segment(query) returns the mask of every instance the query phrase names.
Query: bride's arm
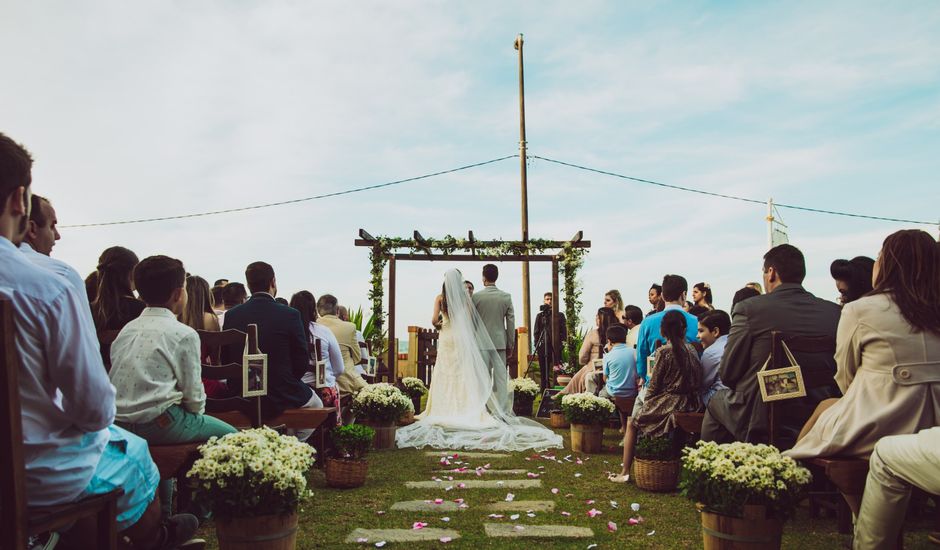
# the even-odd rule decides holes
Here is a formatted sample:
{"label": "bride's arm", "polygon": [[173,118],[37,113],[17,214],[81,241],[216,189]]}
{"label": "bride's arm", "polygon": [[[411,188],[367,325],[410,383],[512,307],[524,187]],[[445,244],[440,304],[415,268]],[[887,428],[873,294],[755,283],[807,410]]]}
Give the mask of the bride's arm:
{"label": "bride's arm", "polygon": [[431,322],[432,326],[439,329],[441,325],[441,310],[442,296],[438,295],[435,299],[434,308]]}

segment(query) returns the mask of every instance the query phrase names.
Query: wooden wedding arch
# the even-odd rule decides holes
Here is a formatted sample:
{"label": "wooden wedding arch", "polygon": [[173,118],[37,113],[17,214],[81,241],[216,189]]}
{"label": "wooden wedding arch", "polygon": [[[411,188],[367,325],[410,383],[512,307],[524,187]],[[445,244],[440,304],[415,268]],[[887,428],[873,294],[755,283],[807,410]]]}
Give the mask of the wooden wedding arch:
{"label": "wooden wedding arch", "polygon": [[[583,239],[583,231],[579,231],[568,241],[558,241],[531,239],[525,241],[493,240],[476,240],[473,231],[468,231],[467,239],[457,239],[448,235],[442,239],[424,238],[416,229],[411,238],[374,237],[361,228],[358,238],[354,240],[355,246],[370,248],[373,265],[372,275],[373,287],[369,295],[372,300],[377,333],[381,336],[384,323],[382,279],[384,264],[388,264],[388,306],[387,365],[390,381],[394,383],[398,380],[397,363],[398,354],[395,331],[396,305],[396,265],[398,261],[531,262],[552,262],[552,312],[553,342],[558,342],[559,288],[559,274],[560,266],[569,272],[566,276],[566,287],[573,284],[575,271],[580,267],[583,254],[591,246],[591,242]],[[579,289],[566,288],[566,308],[569,314],[569,323],[575,322],[580,308]]]}

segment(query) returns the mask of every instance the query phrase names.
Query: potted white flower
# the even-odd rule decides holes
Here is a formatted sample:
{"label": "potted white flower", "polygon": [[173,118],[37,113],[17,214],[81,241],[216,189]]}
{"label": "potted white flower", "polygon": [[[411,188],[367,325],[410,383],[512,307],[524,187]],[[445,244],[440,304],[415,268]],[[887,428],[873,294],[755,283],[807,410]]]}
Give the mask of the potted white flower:
{"label": "potted white flower", "polygon": [[201,455],[186,476],[196,481],[195,498],[214,513],[219,549],[291,549],[296,545],[297,514],[299,505],[308,495],[306,474],[313,463],[314,450],[311,446],[292,436],[283,436],[269,428],[258,428],[212,438],[199,448]]}
{"label": "potted white flower", "polygon": [[401,379],[401,387],[406,394],[411,399],[415,413],[419,413],[421,409],[421,397],[428,392],[428,389],[422,380],[416,377],[405,377]]}
{"label": "potted white flower", "polygon": [[762,548],[780,548],[783,522],[790,517],[800,501],[812,479],[810,472],[772,446],[743,443],[719,444],[712,442],[699,442],[695,448],[688,448],[684,451],[680,485],[683,494],[695,502],[702,513],[704,548],[717,548],[745,538]]}
{"label": "potted white flower", "polygon": [[533,402],[539,391],[539,386],[531,379],[524,377],[512,379],[509,384],[510,388],[514,393],[513,409],[514,415],[528,417],[532,416],[533,406]]}
{"label": "potted white flower", "polygon": [[604,427],[614,410],[614,405],[610,400],[598,397],[588,392],[570,395],[566,395],[562,398],[561,405],[566,419],[570,422],[571,446],[573,451],[587,453],[597,453],[601,451]]}
{"label": "potted white flower", "polygon": [[387,383],[370,384],[358,392],[353,400],[352,409],[355,415],[362,418],[362,423],[371,427],[375,430],[375,436],[373,444],[375,449],[387,449],[394,448],[395,443],[396,423],[403,415],[410,411],[414,411],[412,401],[399,388]]}

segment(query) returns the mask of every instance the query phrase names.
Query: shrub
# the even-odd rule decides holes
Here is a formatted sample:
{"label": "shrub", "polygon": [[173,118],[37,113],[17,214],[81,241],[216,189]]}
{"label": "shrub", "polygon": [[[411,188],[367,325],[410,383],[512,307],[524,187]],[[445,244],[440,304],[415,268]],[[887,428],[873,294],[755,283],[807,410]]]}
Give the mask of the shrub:
{"label": "shrub", "polygon": [[678,459],[681,453],[681,448],[677,447],[675,439],[672,435],[655,437],[641,437],[637,439],[635,458],[646,460],[669,461]]}
{"label": "shrub", "polygon": [[370,427],[358,424],[350,424],[338,428],[333,431],[331,437],[338,456],[354,459],[362,459],[371,447],[373,439],[376,431]]}

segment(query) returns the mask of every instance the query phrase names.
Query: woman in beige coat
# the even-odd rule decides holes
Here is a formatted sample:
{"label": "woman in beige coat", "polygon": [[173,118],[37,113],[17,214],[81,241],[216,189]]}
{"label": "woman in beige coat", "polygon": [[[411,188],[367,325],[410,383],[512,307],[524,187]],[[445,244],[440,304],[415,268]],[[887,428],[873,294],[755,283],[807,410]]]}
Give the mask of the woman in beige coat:
{"label": "woman in beige coat", "polygon": [[824,456],[868,458],[876,442],[884,436],[910,434],[940,424],[940,264],[937,242],[925,232],[917,230],[901,230],[886,238],[873,272],[873,292],[843,307],[837,334],[836,360],[837,366],[836,381],[844,395],[841,399],[824,401],[805,427],[796,445],[784,454],[796,459]]}

